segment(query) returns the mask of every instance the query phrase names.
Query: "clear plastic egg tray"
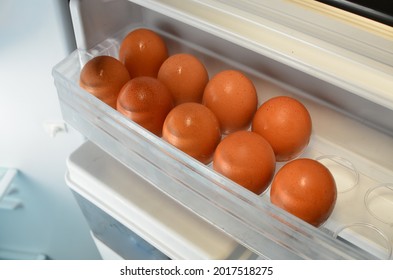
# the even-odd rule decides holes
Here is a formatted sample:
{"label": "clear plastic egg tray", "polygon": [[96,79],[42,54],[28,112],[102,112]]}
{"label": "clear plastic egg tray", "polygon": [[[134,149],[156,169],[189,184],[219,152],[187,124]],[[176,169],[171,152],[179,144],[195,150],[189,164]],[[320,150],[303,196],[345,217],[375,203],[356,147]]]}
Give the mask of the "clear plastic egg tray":
{"label": "clear plastic egg tray", "polygon": [[[355,258],[360,259],[376,258],[392,260],[393,232],[393,178],[392,163],[393,137],[370,126],[314,96],[313,92],[306,92],[269,75],[269,66],[261,55],[222,40],[217,44],[209,34],[198,33],[194,42],[186,36],[190,28],[176,24],[162,26],[158,23],[150,24],[135,24],[121,30],[89,50],[76,50],[68,57],[55,66],[53,72],[64,120],[104,150],[166,194],[251,250],[261,257],[276,259],[286,258],[337,259]],[[201,164],[126,118],[79,87],[78,82],[80,70],[87,61],[96,55],[109,55],[117,57],[120,42],[128,32],[141,26],[153,29],[163,36],[167,43],[171,54],[185,52],[194,54],[205,64],[210,77],[223,69],[238,69],[252,79],[258,91],[259,104],[274,96],[283,95],[293,96],[303,102],[310,112],[313,122],[313,131],[310,144],[301,156],[316,159],[329,168],[336,180],[338,191],[337,203],[331,216],[326,223],[319,228],[315,228],[269,203],[269,189],[259,197],[213,171],[211,167]],[[289,67],[283,75],[290,75],[292,71]],[[277,171],[285,163],[277,163]],[[232,56],[226,55],[224,49],[231,52]],[[260,65],[255,68],[255,61],[260,61]]]}

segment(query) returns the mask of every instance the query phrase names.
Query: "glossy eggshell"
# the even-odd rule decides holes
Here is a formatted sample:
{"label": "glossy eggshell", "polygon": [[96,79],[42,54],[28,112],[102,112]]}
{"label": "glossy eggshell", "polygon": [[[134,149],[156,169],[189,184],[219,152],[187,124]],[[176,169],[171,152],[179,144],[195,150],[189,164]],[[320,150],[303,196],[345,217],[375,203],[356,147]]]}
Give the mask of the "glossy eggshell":
{"label": "glossy eggshell", "polygon": [[173,107],[173,101],[172,96],[164,84],[155,78],[149,77],[137,77],[132,79],[124,85],[119,94],[117,102],[117,110],[121,113],[156,135],[161,137],[162,133],[162,127],[167,115]]}
{"label": "glossy eggshell", "polygon": [[122,40],[119,51],[119,60],[125,65],[129,72],[131,78],[143,76],[157,77],[158,72],[161,65],[168,57],[168,50],[165,42],[159,34],[151,30],[143,28],[139,28],[132,31]]}
{"label": "glossy eggshell", "polygon": [[218,73],[210,79],[204,90],[203,103],[205,105],[213,111],[219,120],[221,130],[224,134],[228,134],[232,132],[248,128],[250,124],[257,107],[258,101],[256,89],[252,81],[240,71],[234,70],[225,70]]}
{"label": "glossy eggshell", "polygon": [[275,169],[275,155],[269,143],[264,138],[257,134],[249,131],[238,131],[226,136],[217,147],[213,160],[213,169],[242,186],[257,194],[263,193],[267,188],[273,177]]}
{"label": "glossy eggshell", "polygon": [[312,123],[310,115],[306,107],[299,101],[291,97],[285,96],[279,96],[270,99],[260,106],[254,116],[252,124],[252,130],[262,136],[271,144],[276,156],[276,160],[281,162],[290,160],[300,155],[307,146],[310,140],[312,129]]}
{"label": "glossy eggshell", "polygon": [[273,180],[270,191],[270,199],[273,204],[279,207],[305,221],[317,227],[324,223],[330,216],[334,208],[337,197],[337,191],[335,181],[329,170],[322,164],[315,160],[303,158],[299,158],[287,163],[278,171]]}
{"label": "glossy eggshell", "polygon": [[207,70],[201,61],[196,57],[190,54],[180,53],[171,56],[163,62],[159,70],[157,78],[165,84],[171,92],[174,99],[175,105],[188,102],[194,102],[201,103],[204,89],[209,79]]}
{"label": "glossy eggshell", "polygon": [[204,164],[211,162],[213,154],[221,138],[219,123],[215,115],[208,108],[201,104],[190,102],[181,104],[172,109],[165,120],[163,128],[163,139]]}
{"label": "glossy eggshell", "polygon": [[109,56],[97,56],[88,61],[83,67],[80,74],[79,83],[80,87],[81,87],[95,96],[110,106],[116,109],[116,103],[118,95],[123,85],[129,81],[130,77],[128,72],[124,65],[120,61],[113,57]]}

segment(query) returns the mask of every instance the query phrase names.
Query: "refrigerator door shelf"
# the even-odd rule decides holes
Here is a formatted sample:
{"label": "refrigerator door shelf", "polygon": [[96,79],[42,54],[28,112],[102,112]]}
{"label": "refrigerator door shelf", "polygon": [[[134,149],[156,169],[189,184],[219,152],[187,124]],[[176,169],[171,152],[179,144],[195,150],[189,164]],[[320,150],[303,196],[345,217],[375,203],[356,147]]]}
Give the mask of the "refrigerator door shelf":
{"label": "refrigerator door shelf", "polygon": [[[357,93],[362,84],[355,85],[353,93],[347,81],[334,75],[324,80],[316,68],[307,68],[303,61],[275,52],[264,52],[268,47],[262,42],[241,41],[238,35],[232,37],[227,33],[219,34],[223,27],[198,19],[183,10],[173,8],[166,16],[156,10],[162,8],[162,13],[169,7],[162,1],[146,1],[146,3],[161,2],[155,8],[149,9],[130,2],[124,3],[139,12],[138,17],[130,18],[131,24],[118,30],[93,47],[78,49],[54,68],[53,72],[64,119],[69,124],[84,134],[89,140],[125,166],[139,180],[145,181],[181,208],[208,224],[235,244],[239,244],[263,258],[279,259],[284,258],[339,259],[390,258],[392,239],[391,217],[375,217],[375,213],[392,213],[393,201],[389,192],[376,192],[370,206],[365,205],[365,196],[368,190],[377,185],[391,183],[393,176],[393,138],[389,129],[393,115],[389,103],[373,102],[379,87],[374,87],[376,80],[371,80],[367,99]],[[221,70],[233,68],[243,71],[253,80],[258,92],[259,103],[278,95],[288,95],[300,99],[309,110],[313,121],[313,134],[309,146],[301,157],[318,158],[330,167],[338,182],[339,192],[336,208],[329,220],[318,230],[269,203],[269,191],[261,196],[257,196],[213,171],[210,166],[203,165],[126,118],[79,87],[78,83],[79,73],[85,62],[96,55],[105,54],[117,57],[118,49],[122,39],[131,30],[142,26],[153,29],[163,36],[171,53],[188,52],[198,56],[207,68],[210,77]],[[123,207],[126,203],[116,203],[120,196],[112,189],[109,181],[98,203],[113,207]],[[378,229],[377,234],[353,228],[340,232],[342,228],[355,223],[370,224]],[[79,184],[79,191],[92,193],[87,183]],[[159,248],[170,257],[182,257],[173,252]],[[382,210],[374,208],[377,200],[384,201]],[[119,215],[123,215],[121,223],[127,225],[125,208]],[[342,158],[353,163],[349,165],[337,158]],[[215,257],[226,258],[231,250],[226,250],[227,254]],[[371,67],[362,70],[378,73]],[[391,77],[387,71],[381,78]],[[347,58],[340,61],[345,67]],[[91,177],[99,176],[99,172],[94,172]],[[313,50],[318,50],[318,45],[312,45]],[[123,196],[133,196],[131,191]],[[330,52],[337,59],[341,56]],[[157,242],[150,241],[158,249]],[[201,1],[189,1],[196,4]],[[388,241],[381,237],[386,236]]]}
{"label": "refrigerator door shelf", "polygon": [[[108,246],[120,252],[123,247],[127,247],[131,240],[135,245],[129,247],[144,247],[143,252],[149,251],[149,254],[135,254],[140,258],[166,258],[165,256],[178,259],[230,259],[251,256],[252,253],[236,243],[235,241],[213,227],[151,185],[114,159],[91,142],[86,142],[70,156],[67,162],[68,172],[67,183],[77,196],[77,200],[89,221],[94,235],[104,243],[109,244],[115,240],[120,246]],[[110,233],[111,236],[106,238],[107,233],[103,233],[105,224],[113,228],[124,228],[115,233]],[[130,251],[118,254],[128,259],[137,257]],[[94,205],[100,209],[94,209]]]}
{"label": "refrigerator door shelf", "polygon": [[[93,0],[78,1],[74,0],[71,4],[71,10],[79,49],[88,50],[96,47],[99,43],[112,36],[115,32],[132,23],[139,22],[147,26],[152,26],[187,40],[211,49],[225,57],[233,58],[238,54],[231,48],[222,48],[220,39],[259,54],[259,60],[244,61],[249,65],[277,80],[313,94],[331,105],[340,107],[344,111],[383,130],[392,135],[393,123],[388,120],[393,119],[393,98],[391,94],[393,69],[393,28],[311,0],[271,0],[259,1],[251,0],[243,1],[229,0],[182,1],[170,0],[132,0],[106,1],[99,5]],[[364,106],[371,101],[373,106],[372,110],[358,110]],[[292,75],[284,75],[287,68],[292,68]],[[208,38],[201,36],[202,32],[212,35]],[[249,58],[243,55],[244,60]]]}

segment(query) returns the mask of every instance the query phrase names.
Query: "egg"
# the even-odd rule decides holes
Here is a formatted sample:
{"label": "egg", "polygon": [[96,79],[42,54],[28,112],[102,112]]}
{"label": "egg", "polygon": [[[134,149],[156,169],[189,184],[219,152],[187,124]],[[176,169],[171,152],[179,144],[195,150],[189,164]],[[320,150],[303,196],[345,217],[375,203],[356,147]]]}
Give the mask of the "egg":
{"label": "egg", "polygon": [[130,32],[121,42],[119,52],[119,60],[125,65],[129,72],[131,78],[142,76],[148,76],[156,78],[161,65],[168,57],[168,50],[165,42],[159,34],[151,30],[144,28],[139,28]]}
{"label": "egg", "polygon": [[258,100],[256,88],[251,80],[241,72],[237,70],[232,70],[230,69],[219,72],[211,78],[205,88],[203,98],[203,104],[212,110],[219,120],[222,133],[227,134],[236,131],[248,128],[252,120],[254,114],[257,108]]}
{"label": "egg", "polygon": [[120,61],[113,57],[103,55],[105,56],[98,56],[93,58],[86,63],[81,70],[79,78],[79,83],[80,87],[92,94],[105,103],[114,108],[116,107],[117,98],[120,90],[130,79],[129,73],[125,67]]}
{"label": "egg", "polygon": [[187,103],[183,103],[173,108],[166,117],[163,127],[163,139],[179,149],[202,163],[207,164],[211,162],[216,147],[220,141],[221,136],[218,119],[216,117],[210,109],[199,103],[189,102]]}
{"label": "egg", "polygon": [[275,170],[275,156],[273,150],[268,142],[258,134],[250,131],[241,130],[233,133],[225,137],[218,145],[214,154],[213,161],[213,169],[223,175],[256,194],[261,194],[267,189],[273,177]]}
{"label": "egg", "polygon": [[337,197],[337,190],[334,178],[328,169],[322,164],[316,160],[304,158],[299,158],[286,163],[277,173],[273,179],[270,191],[270,199],[273,204],[279,207],[305,221],[317,227],[323,224],[330,216],[334,208]]}
{"label": "egg", "polygon": [[187,102],[201,102],[204,90],[205,87],[209,79],[208,73],[203,63],[198,58],[193,55],[185,53],[180,53],[171,56],[163,62],[159,70],[157,78],[167,86],[171,92],[174,99],[175,106],[176,105]]}
{"label": "egg", "polygon": [[163,124],[167,115],[173,107],[173,101],[172,96],[166,86],[161,82],[155,78],[151,77],[145,77],[137,77],[132,79],[124,85],[120,91],[117,102],[117,110],[124,115],[137,123],[146,129],[158,136],[161,137]]}
{"label": "egg", "polygon": [[275,153],[277,161],[281,162],[290,160],[300,155],[307,146],[310,140],[312,129],[312,122],[311,117],[306,107],[301,102],[294,98],[287,96],[278,96],[268,100],[259,107],[253,118],[252,125],[252,130],[265,138],[271,145]]}

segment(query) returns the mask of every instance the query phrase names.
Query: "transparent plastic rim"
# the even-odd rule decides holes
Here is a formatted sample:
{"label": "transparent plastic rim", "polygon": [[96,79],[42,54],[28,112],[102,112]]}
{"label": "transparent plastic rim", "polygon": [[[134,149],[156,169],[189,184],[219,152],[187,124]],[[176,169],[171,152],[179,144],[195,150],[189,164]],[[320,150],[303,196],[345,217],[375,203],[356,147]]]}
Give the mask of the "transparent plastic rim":
{"label": "transparent plastic rim", "polygon": [[348,192],[355,188],[358,185],[359,181],[359,173],[353,163],[347,159],[343,157],[335,155],[325,155],[314,158],[321,163],[322,163],[323,160],[330,160],[342,167],[348,169],[354,176],[352,185],[341,187],[338,190],[339,193],[343,193]]}
{"label": "transparent plastic rim", "polygon": [[354,223],[348,224],[344,226],[340,227],[333,233],[333,237],[336,238],[345,230],[348,229],[355,227],[361,227],[369,229],[373,231],[381,237],[386,244],[385,248],[386,250],[386,259],[390,259],[392,256],[392,245],[387,235],[377,227],[371,224],[367,223],[360,222],[356,222]]}
{"label": "transparent plastic rim", "polygon": [[382,222],[389,225],[389,226],[393,227],[393,222],[392,220],[390,221],[380,217],[380,215],[379,215],[372,210],[370,206],[369,200],[371,197],[371,195],[375,190],[385,188],[389,189],[393,194],[393,183],[383,183],[385,184],[380,184],[368,189],[364,197],[364,203],[368,211],[373,217]]}

